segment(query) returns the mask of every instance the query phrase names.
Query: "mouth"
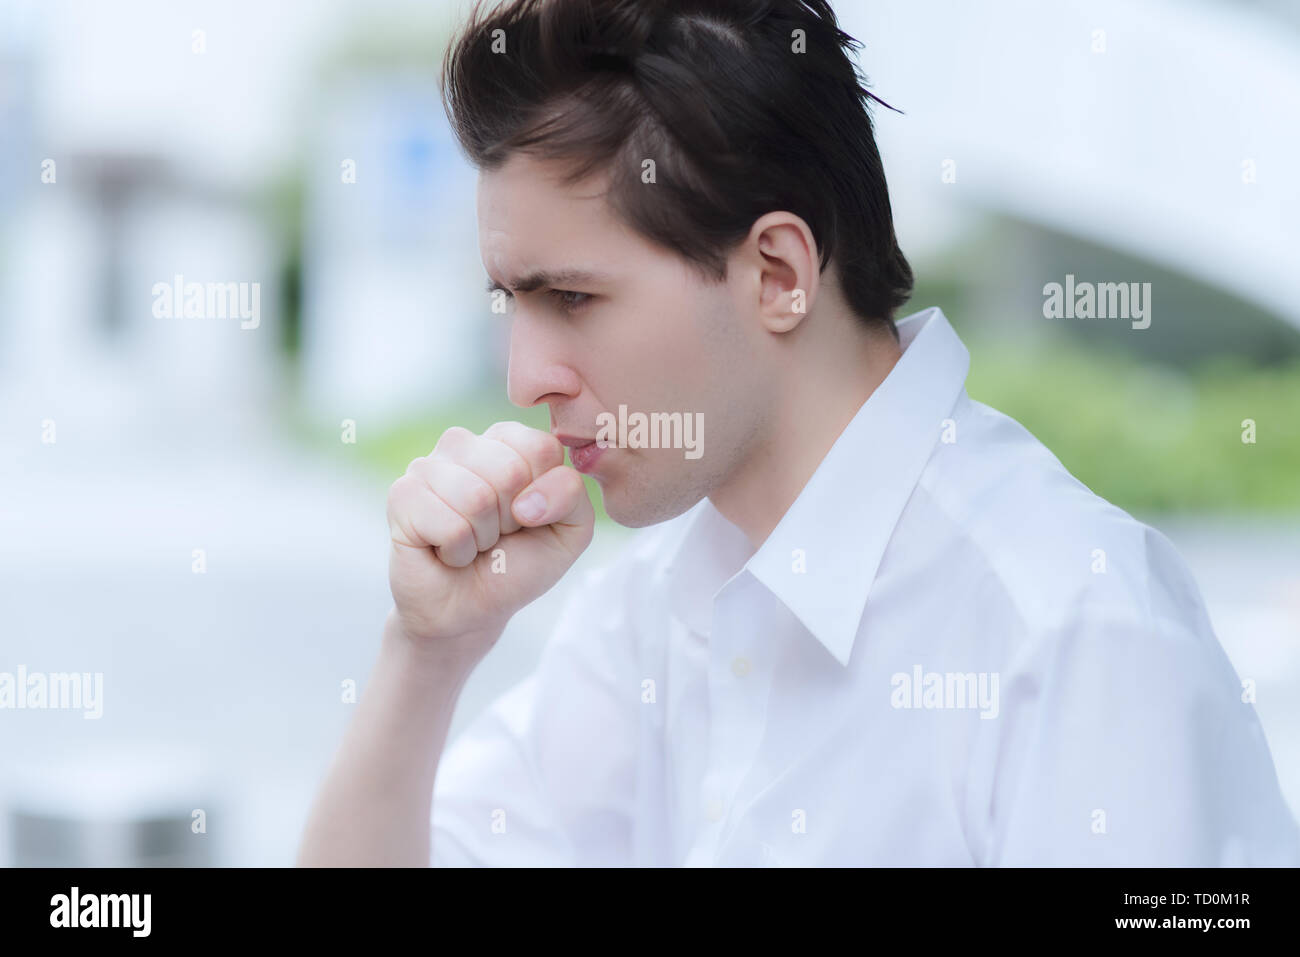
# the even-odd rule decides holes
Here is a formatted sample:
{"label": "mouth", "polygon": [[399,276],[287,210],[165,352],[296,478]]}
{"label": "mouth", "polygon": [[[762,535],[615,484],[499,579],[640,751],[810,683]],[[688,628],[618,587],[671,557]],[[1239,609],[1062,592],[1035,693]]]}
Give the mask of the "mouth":
{"label": "mouth", "polygon": [[564,445],[569,448],[569,456],[573,468],[583,473],[590,473],[606,449],[597,445],[595,439],[591,439],[560,434],[556,434],[556,438]]}

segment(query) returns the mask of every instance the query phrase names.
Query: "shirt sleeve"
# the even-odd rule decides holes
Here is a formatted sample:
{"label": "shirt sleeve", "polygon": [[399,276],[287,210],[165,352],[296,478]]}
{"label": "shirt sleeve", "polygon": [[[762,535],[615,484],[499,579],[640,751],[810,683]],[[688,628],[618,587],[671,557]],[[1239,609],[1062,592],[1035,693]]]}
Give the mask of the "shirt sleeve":
{"label": "shirt sleeve", "polygon": [[631,631],[616,609],[624,605],[613,570],[604,569],[586,574],[571,594],[533,673],[498,698],[449,745],[438,767],[433,792],[431,866],[577,866],[624,865],[630,862],[635,769],[637,683],[631,668]]}
{"label": "shirt sleeve", "polygon": [[1148,866],[1294,866],[1300,863],[1300,835],[1279,786],[1265,736],[1254,707],[1202,611],[1177,618],[1091,611],[1035,645],[1003,685],[1004,725],[992,802],[992,838],[986,863],[997,865]]}

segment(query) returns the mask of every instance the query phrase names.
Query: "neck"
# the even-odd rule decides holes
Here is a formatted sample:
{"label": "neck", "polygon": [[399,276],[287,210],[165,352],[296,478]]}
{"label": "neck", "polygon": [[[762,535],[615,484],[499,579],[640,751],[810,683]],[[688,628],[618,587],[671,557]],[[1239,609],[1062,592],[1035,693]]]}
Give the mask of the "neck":
{"label": "neck", "polygon": [[843,333],[815,345],[789,346],[804,353],[783,364],[784,386],[762,441],[756,445],[730,479],[710,495],[711,502],[724,517],[742,531],[757,551],[792,505],[844,429],[892,369],[902,352],[891,333],[868,333],[853,322],[832,324]]}

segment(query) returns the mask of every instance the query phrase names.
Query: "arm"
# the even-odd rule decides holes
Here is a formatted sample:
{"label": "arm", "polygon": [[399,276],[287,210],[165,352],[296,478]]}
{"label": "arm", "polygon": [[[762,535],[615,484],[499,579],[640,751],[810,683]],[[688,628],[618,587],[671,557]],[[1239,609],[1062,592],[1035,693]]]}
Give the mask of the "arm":
{"label": "arm", "polygon": [[[423,867],[429,863],[429,826],[434,778],[459,693],[477,661],[453,649],[424,647],[403,634],[395,612],[385,625],[379,656],[345,737],[310,815],[297,861],[299,866],[352,866],[379,863]],[[498,635],[475,637],[476,643],[494,644]]]}
{"label": "arm", "polygon": [[641,700],[643,669],[638,665],[634,615],[628,611],[637,605],[635,555],[630,551],[611,564],[590,571],[575,581],[534,670],[468,723],[444,753],[433,788],[431,860],[434,866],[621,866],[634,860],[635,801],[646,706]]}
{"label": "arm", "polygon": [[380,654],[346,737],[314,806],[299,852],[299,864],[428,864],[431,793],[455,704],[470,672],[495,643],[513,614],[551,588],[590,543],[595,515],[579,473],[563,465],[563,448],[553,436],[515,423],[497,423],[480,437],[460,428],[448,429],[429,456],[415,460],[389,492],[388,515],[391,539],[389,575],[395,606],[384,629]]}
{"label": "arm", "polygon": [[1241,699],[1241,683],[1206,622],[1089,614],[1040,643],[1041,664],[1033,669],[1034,681],[1017,674],[1009,683],[1001,720],[1007,722],[1001,781],[994,795],[996,837],[988,864],[1020,866],[1295,866],[1300,860],[1295,824],[1281,794],[1266,741],[1252,706]]}

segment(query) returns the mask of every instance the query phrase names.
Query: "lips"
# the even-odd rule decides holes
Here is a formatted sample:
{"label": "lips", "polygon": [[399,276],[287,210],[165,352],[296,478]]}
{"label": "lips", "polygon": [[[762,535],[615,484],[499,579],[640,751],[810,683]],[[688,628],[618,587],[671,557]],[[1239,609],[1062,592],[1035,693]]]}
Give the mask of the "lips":
{"label": "lips", "polygon": [[600,457],[607,450],[596,445],[596,439],[557,434],[556,438],[564,445],[569,448],[570,459],[573,467],[580,472],[587,473],[591,471]]}

